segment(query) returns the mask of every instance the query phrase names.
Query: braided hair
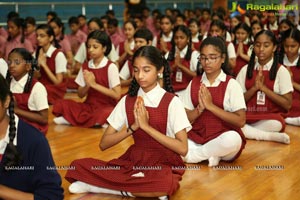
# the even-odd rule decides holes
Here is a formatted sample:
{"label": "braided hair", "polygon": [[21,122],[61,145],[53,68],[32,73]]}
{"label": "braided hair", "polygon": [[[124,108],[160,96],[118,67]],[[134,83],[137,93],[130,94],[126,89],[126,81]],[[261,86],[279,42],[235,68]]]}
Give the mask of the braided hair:
{"label": "braided hair", "polygon": [[[283,60],[285,52],[284,47],[284,43],[286,39],[290,38],[294,40],[300,45],[300,31],[296,28],[291,28],[293,29],[288,29],[288,30],[283,32],[282,35],[282,40],[280,49],[279,58],[279,63],[283,64]],[[300,58],[298,58],[296,65],[296,67],[300,68]]]}
{"label": "braided hair", "polygon": [[[168,92],[174,93],[174,91],[172,85],[170,76],[171,72],[171,70],[167,61],[156,47],[150,46],[142,46],[144,47],[140,47],[137,51],[136,50],[133,56],[133,62],[134,64],[134,60],[138,57],[142,57],[146,58],[149,62],[155,66],[158,72],[162,67],[164,67],[163,76],[163,88]],[[140,87],[134,76],[129,88],[128,92],[129,96],[136,96],[138,91]]]}
{"label": "braided hair", "polygon": [[14,140],[16,135],[16,128],[14,112],[14,102],[10,90],[9,86],[7,82],[1,74],[0,77],[0,100],[3,107],[5,102],[9,96],[10,98],[9,109],[9,141],[8,145],[7,145],[3,155],[3,166],[6,171],[6,167],[17,166],[19,165],[22,159],[20,154],[17,149],[17,148],[13,143]]}
{"label": "braided hair", "polygon": [[181,31],[187,36],[188,40],[188,49],[186,54],[185,57],[186,60],[190,60],[191,59],[192,49],[192,38],[191,33],[188,27],[184,25],[179,25],[175,27],[173,31],[174,34],[173,35],[172,42],[171,40],[172,47],[169,53],[167,60],[169,61],[173,61],[175,59],[176,47],[175,40],[175,36],[178,31]]}
{"label": "braided hair", "polygon": [[[18,54],[23,58],[26,63],[31,65],[31,68],[29,72],[28,73],[28,78],[26,83],[24,89],[23,93],[29,93],[32,85],[32,80],[34,76],[34,70],[36,70],[38,68],[36,60],[34,59],[32,55],[27,49],[23,48],[15,48],[8,54],[10,55],[14,53]],[[8,69],[6,80],[8,81],[9,85],[11,81],[11,76]]]}
{"label": "braided hair", "polygon": [[[275,80],[277,72],[278,67],[278,63],[279,59],[278,60],[278,55],[277,48],[274,53],[273,59],[273,63],[270,70],[269,77],[270,80]],[[273,44],[273,45],[277,45],[277,40],[275,35],[272,31],[268,30],[262,30],[255,35],[254,40],[254,47],[256,41],[259,36],[264,34],[264,35],[268,36]],[[247,79],[251,79],[253,75],[253,71],[255,66],[255,60],[256,54],[255,56],[255,52],[253,49],[251,56],[250,55],[250,60],[247,69],[247,73],[246,75]]]}

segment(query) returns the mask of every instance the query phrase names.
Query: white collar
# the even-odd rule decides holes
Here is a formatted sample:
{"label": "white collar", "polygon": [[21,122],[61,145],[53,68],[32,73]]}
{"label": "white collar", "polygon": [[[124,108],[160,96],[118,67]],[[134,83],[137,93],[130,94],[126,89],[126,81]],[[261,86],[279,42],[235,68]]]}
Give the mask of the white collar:
{"label": "white collar", "polygon": [[298,58],[299,60],[299,54],[298,57],[292,62],[290,62],[287,57],[286,54],[284,54],[283,63],[285,66],[296,66],[297,64]]}
{"label": "white collar", "polygon": [[[263,70],[265,70],[269,71],[271,69],[273,62],[273,57],[268,63],[263,66]],[[257,61],[255,64],[255,65],[254,69],[258,70],[260,65]]]}
{"label": "white collar", "polygon": [[[184,58],[186,54],[188,49],[188,45],[186,45],[180,52],[180,58]],[[179,51],[179,50],[176,46],[176,52]]]}
{"label": "white collar", "polygon": [[16,81],[12,76],[11,85],[19,84],[17,85],[19,85],[24,89],[25,86],[29,75],[28,74],[27,72],[19,81]]}
{"label": "white collar", "polygon": [[50,46],[47,51],[46,54],[46,55],[49,59],[51,57],[53,53],[56,49],[53,45],[50,45]]}
{"label": "white collar", "polygon": [[158,83],[157,84],[151,91],[147,92],[144,92],[142,88],[139,88],[138,92],[138,96],[139,96],[143,97],[145,105],[148,106],[153,107],[157,107],[159,104],[162,97],[165,93],[166,92],[163,88],[162,89]]}
{"label": "white collar", "polygon": [[107,65],[108,59],[106,56],[104,56],[101,61],[97,66],[94,64],[93,60],[90,60],[88,63],[89,68],[93,69],[97,69],[105,67]]}
{"label": "white collar", "polygon": [[218,86],[220,82],[225,82],[226,80],[226,75],[223,71],[222,68],[220,73],[215,80],[214,83],[210,84],[210,83],[207,77],[205,71],[203,74],[201,80],[202,83],[206,85],[204,86]]}

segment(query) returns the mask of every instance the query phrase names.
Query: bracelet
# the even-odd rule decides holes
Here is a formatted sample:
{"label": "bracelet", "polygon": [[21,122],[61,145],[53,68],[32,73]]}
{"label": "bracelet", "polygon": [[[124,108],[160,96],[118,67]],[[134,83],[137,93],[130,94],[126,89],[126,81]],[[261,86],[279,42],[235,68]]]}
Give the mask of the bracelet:
{"label": "bracelet", "polygon": [[127,128],[127,132],[129,132],[129,129],[132,133],[136,132],[132,129],[131,125]]}

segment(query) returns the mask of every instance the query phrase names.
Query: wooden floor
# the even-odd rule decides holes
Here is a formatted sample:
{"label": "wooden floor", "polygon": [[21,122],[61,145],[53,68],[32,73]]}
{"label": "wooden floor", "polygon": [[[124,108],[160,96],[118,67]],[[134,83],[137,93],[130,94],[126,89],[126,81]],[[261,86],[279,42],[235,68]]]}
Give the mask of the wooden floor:
{"label": "wooden floor", "polygon": [[[194,165],[189,164],[189,170],[186,171],[180,184],[180,189],[169,199],[174,200],[232,200],[236,200],[240,199],[245,200],[268,199],[275,200],[296,199],[300,197],[300,173],[299,169],[300,165],[300,127],[287,126],[286,131],[290,136],[292,144],[288,145],[272,142],[253,141],[248,140],[246,147],[241,156],[233,163],[220,162],[219,168],[209,168],[206,162]],[[102,136],[103,132],[103,128],[81,128],[62,125],[55,125],[53,122],[52,107],[50,107],[49,118],[50,125],[47,137],[52,150],[53,156],[57,166],[60,167],[68,166],[72,160],[82,158],[91,157],[107,161],[122,155],[132,143],[132,138],[128,138],[117,145],[103,152],[97,147]],[[112,195],[102,194],[86,194],[74,195],[69,193],[68,189],[69,183],[63,178],[67,170],[60,169],[59,172],[62,177],[63,181],[62,185],[65,190],[65,199],[70,200],[112,200],[131,199]],[[77,100],[76,95],[68,93],[65,97]]]}

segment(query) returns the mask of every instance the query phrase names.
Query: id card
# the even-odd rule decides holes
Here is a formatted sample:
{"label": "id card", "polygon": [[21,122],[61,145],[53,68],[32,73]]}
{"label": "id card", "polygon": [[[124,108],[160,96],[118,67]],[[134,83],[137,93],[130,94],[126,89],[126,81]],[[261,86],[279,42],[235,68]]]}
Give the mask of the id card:
{"label": "id card", "polygon": [[258,91],[257,94],[257,105],[265,105],[265,93],[261,91]]}
{"label": "id card", "polygon": [[181,70],[177,70],[176,73],[176,82],[182,82],[182,71]]}

